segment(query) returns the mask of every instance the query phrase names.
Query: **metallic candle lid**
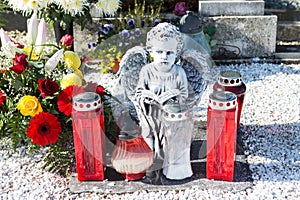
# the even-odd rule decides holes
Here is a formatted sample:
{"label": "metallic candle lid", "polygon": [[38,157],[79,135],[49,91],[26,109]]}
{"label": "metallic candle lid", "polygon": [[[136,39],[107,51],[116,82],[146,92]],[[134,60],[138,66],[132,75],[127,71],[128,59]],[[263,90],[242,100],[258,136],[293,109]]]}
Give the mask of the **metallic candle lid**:
{"label": "metallic candle lid", "polygon": [[95,110],[101,107],[102,105],[101,99],[99,95],[97,93],[91,92],[86,92],[78,94],[73,97],[73,108],[78,111],[90,111]]}
{"label": "metallic candle lid", "polygon": [[242,84],[242,78],[240,73],[236,71],[221,71],[218,78],[218,82],[220,85],[227,86],[238,86]]}
{"label": "metallic candle lid", "polygon": [[189,119],[191,116],[190,112],[185,105],[173,104],[166,104],[163,108],[163,116],[165,120],[172,121],[179,121]]}
{"label": "metallic candle lid", "polygon": [[221,110],[228,110],[236,107],[237,105],[237,98],[235,94],[231,92],[225,91],[215,91],[209,95],[209,105],[212,109]]}

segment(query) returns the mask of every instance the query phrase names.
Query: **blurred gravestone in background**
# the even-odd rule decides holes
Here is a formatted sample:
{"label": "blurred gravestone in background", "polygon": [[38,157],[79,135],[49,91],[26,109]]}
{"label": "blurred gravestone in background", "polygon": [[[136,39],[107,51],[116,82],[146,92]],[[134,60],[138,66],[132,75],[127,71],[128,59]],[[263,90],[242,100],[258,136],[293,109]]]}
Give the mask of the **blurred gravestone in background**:
{"label": "blurred gravestone in background", "polygon": [[265,14],[272,14],[278,16],[277,37],[276,52],[300,52],[300,0],[265,0]]}

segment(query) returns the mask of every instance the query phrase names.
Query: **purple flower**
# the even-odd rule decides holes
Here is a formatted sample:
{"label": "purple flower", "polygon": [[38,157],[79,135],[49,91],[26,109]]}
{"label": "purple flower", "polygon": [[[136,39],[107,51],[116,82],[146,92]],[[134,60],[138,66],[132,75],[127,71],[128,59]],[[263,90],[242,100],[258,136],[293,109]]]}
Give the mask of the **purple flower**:
{"label": "purple flower", "polygon": [[138,28],[135,29],[135,34],[137,37],[141,36],[141,30]]}
{"label": "purple flower", "polygon": [[154,26],[158,25],[160,23],[158,19],[155,19],[153,23],[154,23]]}
{"label": "purple flower", "polygon": [[114,26],[111,24],[105,24],[101,26],[100,25],[99,30],[105,35],[109,34],[109,32],[113,30]]}
{"label": "purple flower", "polygon": [[129,19],[127,23],[129,27],[131,27],[135,25],[135,21],[132,17],[131,19]]}
{"label": "purple flower", "polygon": [[128,30],[124,29],[123,31],[122,29],[121,35],[122,33],[122,37],[127,38],[131,37],[130,36],[130,34]]}
{"label": "purple flower", "polygon": [[188,10],[186,6],[186,3],[184,2],[179,2],[177,3],[176,4],[173,12],[175,13],[173,14],[180,16],[185,15],[187,10]]}

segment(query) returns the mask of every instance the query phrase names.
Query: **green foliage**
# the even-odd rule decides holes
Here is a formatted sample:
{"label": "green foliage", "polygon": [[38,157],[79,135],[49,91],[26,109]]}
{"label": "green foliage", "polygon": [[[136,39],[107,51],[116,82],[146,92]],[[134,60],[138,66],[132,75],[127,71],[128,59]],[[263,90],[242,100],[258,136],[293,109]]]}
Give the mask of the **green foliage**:
{"label": "green foliage", "polygon": [[211,48],[212,48],[217,44],[217,40],[212,39],[212,37],[216,32],[216,27],[213,25],[209,25],[205,27],[203,31],[205,35],[207,41]]}
{"label": "green foliage", "polygon": [[60,22],[60,26],[65,30],[69,28],[70,24],[75,20],[81,27],[81,30],[83,30],[88,22],[92,22],[92,18],[90,14],[90,10],[88,6],[84,6],[83,10],[84,14],[82,15],[71,16],[71,14],[64,13],[63,9],[57,5],[52,3],[53,4],[48,5],[47,8],[43,8],[41,12],[39,12],[41,18],[42,16],[46,21],[47,23],[52,24],[58,21]]}
{"label": "green foliage", "polygon": [[5,11],[8,7],[4,2],[3,0],[0,0],[0,26],[3,26],[3,23],[6,22],[6,19],[1,16],[1,12]]}
{"label": "green foliage", "polygon": [[[63,176],[69,176],[73,169],[75,161],[75,153],[73,141],[73,135],[72,130],[65,129],[62,133],[59,139],[59,142],[56,143],[51,145],[48,151],[44,157],[45,164],[41,167],[53,173],[55,173],[59,174]],[[63,127],[70,127],[72,122],[70,121],[69,120],[68,124],[64,124]]]}

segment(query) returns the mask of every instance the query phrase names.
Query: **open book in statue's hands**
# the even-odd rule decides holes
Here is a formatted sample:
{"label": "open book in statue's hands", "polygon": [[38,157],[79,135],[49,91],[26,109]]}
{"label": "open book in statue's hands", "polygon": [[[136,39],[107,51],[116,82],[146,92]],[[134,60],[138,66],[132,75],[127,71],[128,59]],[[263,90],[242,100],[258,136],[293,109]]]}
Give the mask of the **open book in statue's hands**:
{"label": "open book in statue's hands", "polygon": [[[141,98],[142,96],[145,100],[145,103],[152,104],[153,104],[157,103],[161,105],[172,98],[180,95],[180,91],[177,89],[173,89],[162,93],[163,94],[158,95],[149,90],[145,90],[141,91]],[[154,101],[156,102],[153,102]]]}

